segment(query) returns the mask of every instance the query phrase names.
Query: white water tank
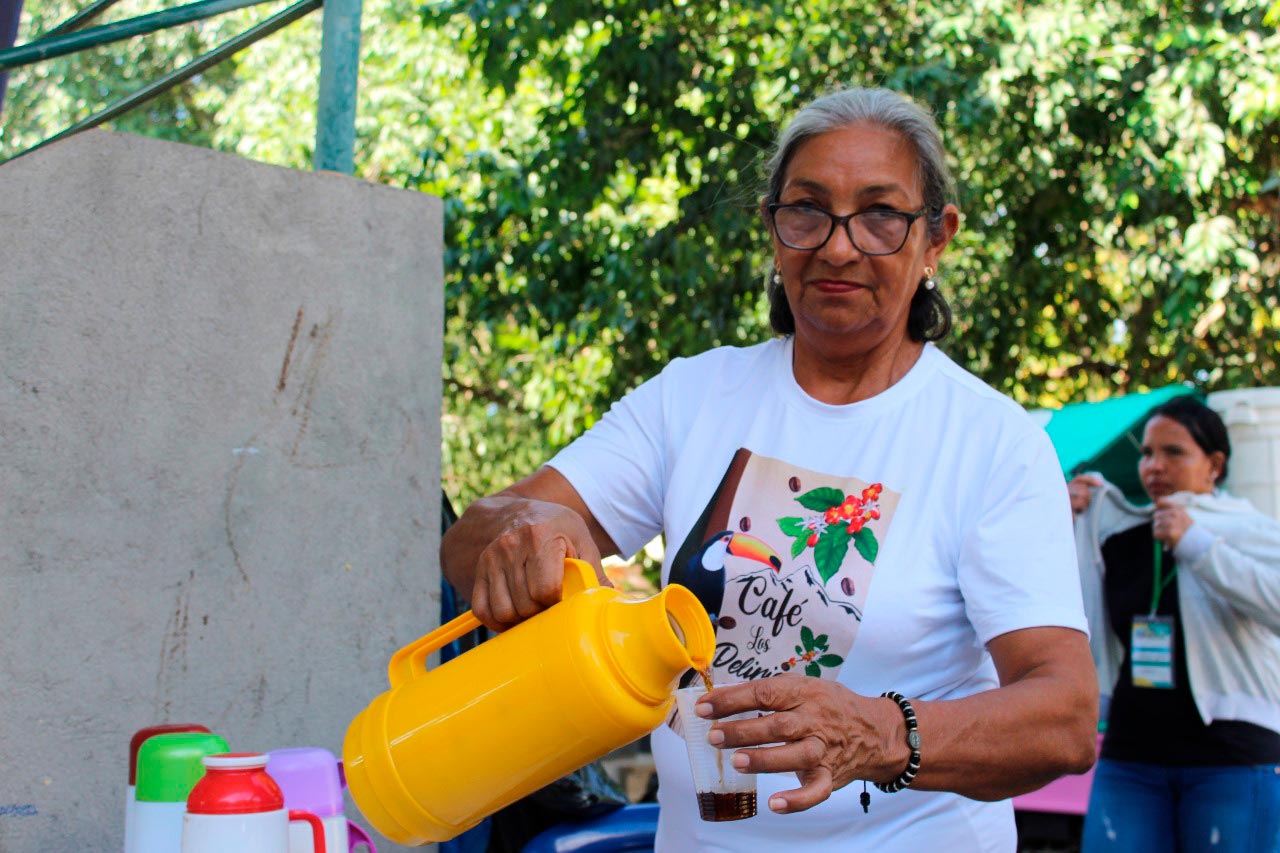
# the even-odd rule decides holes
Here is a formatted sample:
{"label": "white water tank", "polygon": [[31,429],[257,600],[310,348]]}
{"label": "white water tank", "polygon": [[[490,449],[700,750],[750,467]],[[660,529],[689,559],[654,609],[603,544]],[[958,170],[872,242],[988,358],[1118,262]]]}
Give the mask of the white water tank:
{"label": "white water tank", "polygon": [[1220,414],[1227,427],[1232,450],[1228,466],[1228,476],[1223,486],[1231,494],[1248,499],[1261,511],[1280,520],[1280,387],[1266,387],[1215,392],[1208,395],[1207,404]]}

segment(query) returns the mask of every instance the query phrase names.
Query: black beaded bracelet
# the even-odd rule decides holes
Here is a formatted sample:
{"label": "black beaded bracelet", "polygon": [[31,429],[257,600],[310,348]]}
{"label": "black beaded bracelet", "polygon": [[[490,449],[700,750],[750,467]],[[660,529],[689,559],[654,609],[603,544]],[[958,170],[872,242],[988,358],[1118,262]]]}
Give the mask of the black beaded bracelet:
{"label": "black beaded bracelet", "polygon": [[921,762],[920,750],[921,741],[916,716],[912,705],[903,695],[893,691],[887,691],[881,694],[881,698],[891,698],[899,707],[904,715],[907,732],[907,742],[911,751],[907,767],[897,779],[887,783],[873,783],[878,790],[887,793],[895,793],[910,786],[918,773]]}

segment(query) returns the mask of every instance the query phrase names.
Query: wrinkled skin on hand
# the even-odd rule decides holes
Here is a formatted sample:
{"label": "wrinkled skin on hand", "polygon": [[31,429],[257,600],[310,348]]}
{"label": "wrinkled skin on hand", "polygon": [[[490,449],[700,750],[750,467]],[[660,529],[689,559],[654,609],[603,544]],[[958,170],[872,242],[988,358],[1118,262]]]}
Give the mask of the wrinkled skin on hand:
{"label": "wrinkled skin on hand", "polygon": [[713,718],[754,710],[772,712],[755,719],[713,725],[710,742],[723,748],[750,747],[733,753],[732,765],[747,772],[795,772],[802,787],[775,794],[769,801],[770,809],[781,814],[807,810],[831,797],[832,792],[857,779],[890,781],[904,770],[909,756],[902,713],[892,700],[861,696],[834,681],[789,674],[715,689],[697,704],[699,714]]}
{"label": "wrinkled skin on hand", "polygon": [[502,531],[481,553],[477,561],[470,602],[474,615],[489,628],[499,631],[505,630],[560,601],[565,558],[576,558],[591,563],[600,575],[601,556],[581,515],[557,503],[519,499],[508,501]]}

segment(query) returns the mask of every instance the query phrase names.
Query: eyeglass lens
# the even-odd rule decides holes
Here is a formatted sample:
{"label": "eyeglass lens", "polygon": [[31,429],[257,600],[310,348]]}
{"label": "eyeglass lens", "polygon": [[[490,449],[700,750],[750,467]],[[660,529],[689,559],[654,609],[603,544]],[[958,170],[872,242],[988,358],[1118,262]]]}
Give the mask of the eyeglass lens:
{"label": "eyeglass lens", "polygon": [[[891,254],[899,250],[904,243],[911,223],[909,218],[893,211],[870,210],[856,213],[846,221],[845,226],[852,242],[860,251],[871,254]],[[798,249],[816,249],[824,245],[834,232],[835,216],[824,210],[813,208],[782,206],[775,211],[774,220],[778,235],[786,245]]]}

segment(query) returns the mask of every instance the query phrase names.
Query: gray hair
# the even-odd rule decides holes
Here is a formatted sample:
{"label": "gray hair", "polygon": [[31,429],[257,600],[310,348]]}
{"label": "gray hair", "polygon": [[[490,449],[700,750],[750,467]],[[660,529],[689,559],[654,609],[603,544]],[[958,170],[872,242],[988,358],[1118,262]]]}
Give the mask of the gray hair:
{"label": "gray hair", "polygon": [[[846,88],[823,95],[800,109],[778,138],[774,152],[765,163],[766,178],[765,205],[779,200],[790,160],[799,146],[815,136],[863,122],[874,124],[899,133],[914,148],[926,211],[925,219],[931,238],[936,239],[943,230],[943,207],[955,201],[956,191],[937,124],[929,111],[900,93],[881,88]],[[920,286],[912,301],[908,326],[909,336],[918,341],[941,339],[950,331],[952,312],[939,292]],[[780,284],[775,284],[771,276],[768,291],[771,323],[778,334],[794,333],[794,319]]]}

